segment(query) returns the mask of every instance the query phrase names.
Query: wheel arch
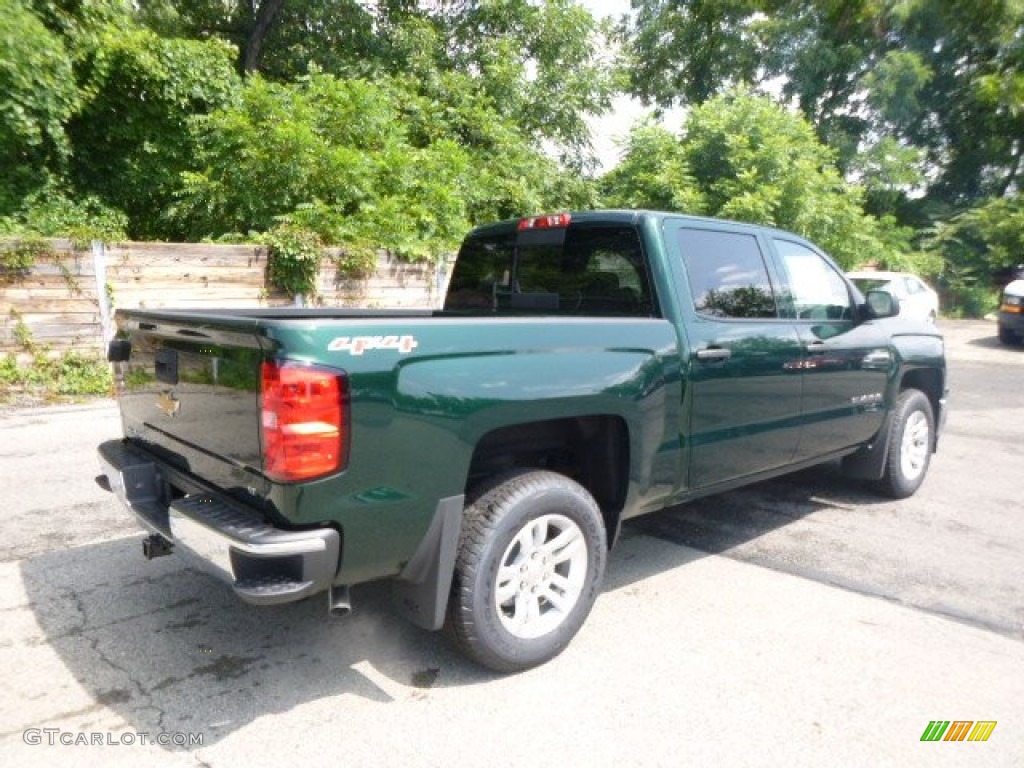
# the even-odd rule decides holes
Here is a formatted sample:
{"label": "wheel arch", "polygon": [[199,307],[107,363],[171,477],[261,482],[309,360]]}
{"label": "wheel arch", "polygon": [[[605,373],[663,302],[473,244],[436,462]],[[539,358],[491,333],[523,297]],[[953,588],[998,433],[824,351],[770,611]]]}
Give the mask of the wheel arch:
{"label": "wheel arch", "polygon": [[596,414],[530,422],[500,427],[482,436],[473,453],[467,477],[465,491],[467,499],[473,499],[475,489],[482,487],[491,478],[519,468],[545,469],[565,475],[580,484],[593,496],[601,511],[610,547],[616,537],[629,486],[630,464],[630,440],[628,424],[620,415]]}
{"label": "wheel arch", "polygon": [[[882,425],[872,440],[866,445],[842,460],[844,473],[851,477],[870,480],[878,480],[883,476],[891,447],[892,431],[892,412],[890,409],[886,414]],[[933,431],[931,449],[933,453],[937,449],[938,427],[942,413],[944,390],[944,381],[943,372],[936,368],[916,368],[905,371],[899,379],[893,399],[893,408],[897,396],[909,389],[915,389],[923,392],[931,404],[933,419],[936,427]]]}
{"label": "wheel arch", "polygon": [[936,450],[939,430],[940,420],[943,415],[944,383],[943,373],[938,368],[915,368],[907,371],[900,379],[898,391],[902,392],[908,389],[916,389],[924,393],[931,405],[933,418],[936,426],[933,435],[932,453]]}

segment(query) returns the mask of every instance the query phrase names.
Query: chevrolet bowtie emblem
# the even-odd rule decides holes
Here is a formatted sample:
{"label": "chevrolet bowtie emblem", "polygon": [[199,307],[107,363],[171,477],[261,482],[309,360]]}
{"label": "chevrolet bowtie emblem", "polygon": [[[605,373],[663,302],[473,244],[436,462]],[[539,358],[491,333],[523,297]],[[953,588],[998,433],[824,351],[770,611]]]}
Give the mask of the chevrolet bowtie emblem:
{"label": "chevrolet bowtie emblem", "polygon": [[166,414],[171,417],[175,416],[178,412],[180,407],[180,401],[176,399],[171,391],[165,391],[160,394],[155,405]]}

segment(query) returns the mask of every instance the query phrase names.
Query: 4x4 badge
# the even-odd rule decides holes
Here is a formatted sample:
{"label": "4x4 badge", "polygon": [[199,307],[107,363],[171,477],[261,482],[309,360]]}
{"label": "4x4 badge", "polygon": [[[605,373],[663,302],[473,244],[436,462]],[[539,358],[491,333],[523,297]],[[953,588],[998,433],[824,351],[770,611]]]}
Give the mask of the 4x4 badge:
{"label": "4x4 badge", "polygon": [[396,350],[401,354],[408,354],[420,345],[415,336],[408,335],[389,335],[387,336],[373,336],[339,337],[332,340],[327,347],[329,351],[344,351],[356,356],[362,355],[365,351],[378,350]]}
{"label": "4x4 badge", "polygon": [[160,395],[155,405],[166,414],[171,417],[176,416],[180,408],[180,401],[174,396],[173,392],[169,390],[165,390]]}

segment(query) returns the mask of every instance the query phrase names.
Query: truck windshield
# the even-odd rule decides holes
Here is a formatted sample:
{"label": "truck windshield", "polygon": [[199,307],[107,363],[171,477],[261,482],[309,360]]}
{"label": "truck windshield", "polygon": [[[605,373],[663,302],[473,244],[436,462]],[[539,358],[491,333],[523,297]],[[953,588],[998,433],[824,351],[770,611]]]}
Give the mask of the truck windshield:
{"label": "truck windshield", "polygon": [[472,236],[466,240],[459,254],[445,303],[445,310],[469,311],[510,314],[538,314],[651,317],[656,315],[647,266],[636,230],[632,226],[580,223],[571,225],[565,230],[516,236],[513,232]]}

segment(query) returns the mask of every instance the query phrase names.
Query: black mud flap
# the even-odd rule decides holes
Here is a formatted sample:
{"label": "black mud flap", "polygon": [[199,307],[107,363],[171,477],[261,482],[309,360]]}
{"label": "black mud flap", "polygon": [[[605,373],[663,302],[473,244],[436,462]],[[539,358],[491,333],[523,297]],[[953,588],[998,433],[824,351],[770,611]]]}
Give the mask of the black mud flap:
{"label": "black mud flap", "polygon": [[438,630],[443,626],[456,560],[464,506],[464,495],[443,499],[439,502],[429,529],[414,554],[394,584],[393,596],[399,613],[412,623],[428,630]]}
{"label": "black mud flap", "polygon": [[872,441],[854,453],[843,458],[841,466],[843,473],[852,478],[868,480],[880,480],[884,474],[891,436],[891,411],[886,415],[882,425]]}

